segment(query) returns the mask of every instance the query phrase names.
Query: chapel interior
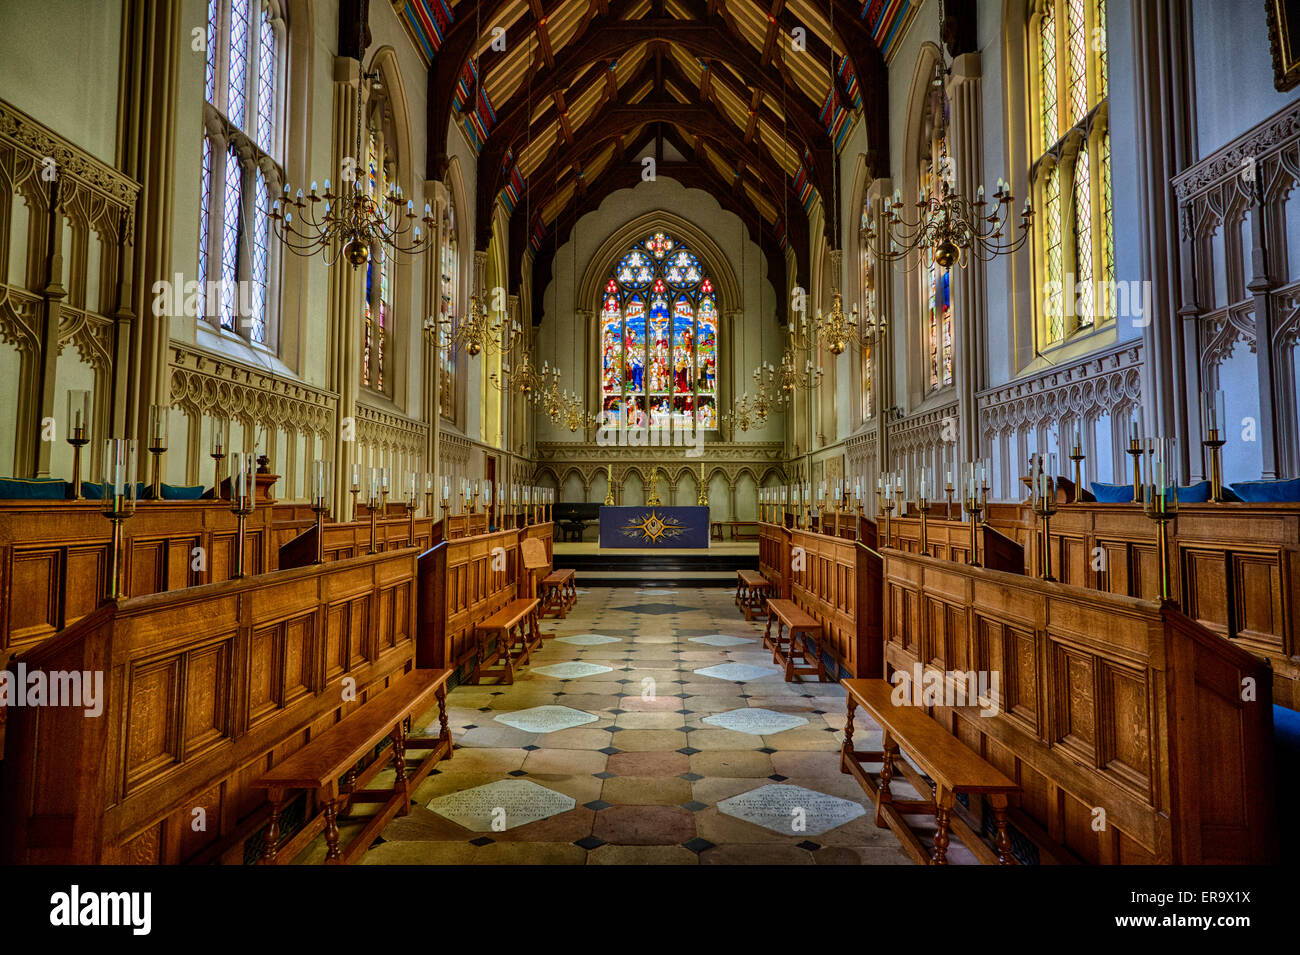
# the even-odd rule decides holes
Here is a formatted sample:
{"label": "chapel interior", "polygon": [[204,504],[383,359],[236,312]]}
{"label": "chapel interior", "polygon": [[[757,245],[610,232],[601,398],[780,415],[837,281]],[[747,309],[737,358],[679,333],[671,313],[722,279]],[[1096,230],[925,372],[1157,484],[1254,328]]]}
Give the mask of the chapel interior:
{"label": "chapel interior", "polygon": [[1258,0],[0,0],[0,453],[0,861],[30,864],[523,864],[1178,865],[1276,863],[1299,846],[1282,813],[1300,778],[1300,10]]}

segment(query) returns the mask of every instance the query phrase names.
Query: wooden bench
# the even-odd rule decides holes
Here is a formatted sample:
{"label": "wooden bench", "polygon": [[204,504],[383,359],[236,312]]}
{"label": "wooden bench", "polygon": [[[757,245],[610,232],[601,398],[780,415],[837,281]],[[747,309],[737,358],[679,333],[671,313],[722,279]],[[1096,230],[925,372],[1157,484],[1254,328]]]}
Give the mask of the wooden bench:
{"label": "wooden bench", "polygon": [[[763,643],[772,650],[774,661],[783,665],[786,682],[792,682],[796,675],[817,675],[819,681],[825,681],[827,677],[820,650],[822,627],[818,621],[803,610],[794,601],[787,599],[767,599],[768,617]],[[802,659],[806,665],[795,666],[796,658]],[[777,621],[776,634],[772,633],[772,621]]]}
{"label": "wooden bench", "polygon": [[[473,670],[469,682],[478,684],[483,677],[494,677],[510,685],[514,682],[515,668],[528,662],[531,652],[543,643],[538,622],[539,601],[535,598],[520,598],[512,601],[486,619],[478,623],[475,628],[477,648]],[[518,654],[513,653],[516,643],[520,646]],[[488,648],[494,640],[496,645],[490,652]]]}
{"label": "wooden bench", "polygon": [[[950,832],[955,833],[980,861],[989,864],[1015,864],[1007,831],[1008,796],[1020,793],[1020,787],[959,740],[919,706],[897,705],[892,698],[896,688],[884,679],[845,679],[847,716],[840,771],[854,776],[874,802],[876,826],[889,826],[901,840],[906,851],[921,864],[946,865]],[[995,851],[990,849],[955,807],[959,793],[987,799],[995,820]],[[883,730],[881,751],[862,751],[853,749],[854,711],[860,705]],[[934,815],[936,824],[933,853],[928,852],[903,818],[904,813]],[[896,800],[888,788],[897,770],[924,798],[917,800]],[[863,762],[880,762],[882,766],[877,783],[863,766]],[[916,764],[920,772],[899,756],[900,750]]]}
{"label": "wooden bench", "polygon": [[766,600],[772,591],[772,583],[758,571],[739,569],[737,573],[738,584],[735,599],[736,605],[743,610],[747,621],[752,620],[754,615],[764,612]]}
{"label": "wooden bench", "polygon": [[541,581],[541,616],[545,617],[553,613],[560,618],[564,618],[570,608],[576,604],[577,595],[576,588],[576,574],[573,568],[562,568],[551,571]]}
{"label": "wooden bench", "polygon": [[[260,863],[291,862],[323,828],[326,839],[326,864],[353,863],[371,845],[391,818],[409,813],[411,795],[440,759],[451,758],[453,746],[446,715],[446,682],[452,671],[445,669],[415,669],[406,674],[255,781],[252,787],[267,789],[271,810]],[[280,815],[288,795],[298,789],[310,792],[320,808],[300,831],[281,845]],[[355,803],[382,802],[381,808],[345,846],[340,850],[338,821]],[[438,737],[410,737],[408,722],[431,707],[436,697],[440,729]],[[396,774],[391,788],[363,788],[391,762]],[[406,755],[413,750],[428,750],[413,772],[408,772]],[[358,772],[358,766],[388,739],[392,746]]]}

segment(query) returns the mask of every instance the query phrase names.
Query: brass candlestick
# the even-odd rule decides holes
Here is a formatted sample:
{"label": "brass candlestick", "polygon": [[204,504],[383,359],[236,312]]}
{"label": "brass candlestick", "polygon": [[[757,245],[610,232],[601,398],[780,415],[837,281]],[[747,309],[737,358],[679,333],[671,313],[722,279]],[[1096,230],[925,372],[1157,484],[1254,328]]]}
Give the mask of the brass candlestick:
{"label": "brass candlestick", "polygon": [[211,450],[210,455],[213,459],[214,463],[214,476],[213,499],[218,500],[222,499],[221,486],[221,463],[227,456],[223,445],[217,444]]}
{"label": "brass candlestick", "polygon": [[1043,527],[1041,533],[1041,558],[1042,570],[1041,579],[1048,581],[1054,581],[1051,556],[1050,519],[1058,511],[1055,483],[1053,478],[1047,475],[1044,479],[1044,491],[1037,497],[1034,507],[1035,513],[1043,520]]}
{"label": "brass candlestick", "polygon": [[970,567],[980,567],[978,544],[978,529],[980,522],[980,515],[983,509],[981,499],[977,496],[971,494],[966,497],[966,509],[969,515],[970,533]]}
{"label": "brass candlestick", "polygon": [[1132,457],[1133,487],[1133,498],[1135,503],[1141,503],[1143,499],[1143,493],[1141,467],[1141,457],[1145,451],[1139,438],[1130,438],[1129,447],[1126,452]]}
{"label": "brass candlestick", "polygon": [[1080,445],[1074,444],[1069,457],[1073,463],[1074,467],[1073,473],[1075,490],[1074,495],[1074,502],[1078,504],[1082,499],[1083,481],[1082,463],[1085,459],[1085,455]]}
{"label": "brass candlestick", "polygon": [[106,585],[106,599],[115,600],[121,596],[121,578],[123,539],[123,522],[134,514],[137,496],[136,469],[136,442],[132,439],[117,438],[106,441],[103,463],[102,498],[104,515],[112,524],[109,569]]}
{"label": "brass candlestick", "polygon": [[148,450],[152,456],[151,497],[155,501],[161,499],[161,489],[162,477],[160,460],[161,454],[166,453],[168,442],[168,410],[166,406],[154,405],[149,408],[148,433],[149,433]]}
{"label": "brass candlestick", "polygon": [[946,506],[945,519],[951,519],[951,510],[953,501],[954,487],[950,480],[945,486],[945,502]]}
{"label": "brass candlestick", "polygon": [[81,488],[81,448],[90,441],[86,428],[73,426],[69,431],[67,442],[73,448],[73,500],[84,500]]}
{"label": "brass candlestick", "polygon": [[237,520],[236,549],[232,574],[232,580],[245,577],[246,525],[246,519],[255,510],[255,462],[252,454],[235,453],[230,456],[232,460],[231,477],[231,511]]}
{"label": "brass candlestick", "polygon": [[922,555],[928,556],[928,512],[930,508],[930,503],[925,496],[919,496],[917,504],[918,510],[920,513],[920,550]]}
{"label": "brass candlestick", "polygon": [[379,501],[373,494],[369,500],[368,507],[370,519],[370,537],[368,553],[372,554],[376,553],[378,509]]}
{"label": "brass candlestick", "polygon": [[1209,449],[1210,481],[1211,485],[1210,494],[1210,501],[1221,504],[1224,500],[1222,482],[1222,449],[1226,442],[1217,428],[1208,429],[1208,437],[1202,442],[1204,447]]}
{"label": "brass candlestick", "polygon": [[895,505],[891,498],[885,497],[882,505],[885,521],[885,546],[893,546],[892,527],[892,515]]}

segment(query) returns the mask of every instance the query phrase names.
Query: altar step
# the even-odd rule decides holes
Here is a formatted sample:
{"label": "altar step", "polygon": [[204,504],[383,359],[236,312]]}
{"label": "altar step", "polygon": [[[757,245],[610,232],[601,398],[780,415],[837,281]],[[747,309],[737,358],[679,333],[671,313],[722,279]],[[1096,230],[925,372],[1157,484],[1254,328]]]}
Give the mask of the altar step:
{"label": "altar step", "polygon": [[740,569],[758,570],[758,555],[738,553],[649,554],[565,553],[557,547],[553,560],[555,568],[571,568],[575,570],[579,585],[613,586],[696,587],[702,586],[735,587],[736,571]]}

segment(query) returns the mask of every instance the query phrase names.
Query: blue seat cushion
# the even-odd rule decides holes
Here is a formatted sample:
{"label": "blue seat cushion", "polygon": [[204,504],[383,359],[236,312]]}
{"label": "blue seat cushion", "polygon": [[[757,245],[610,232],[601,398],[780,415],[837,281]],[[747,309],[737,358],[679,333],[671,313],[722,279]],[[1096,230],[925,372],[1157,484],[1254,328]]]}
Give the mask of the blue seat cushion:
{"label": "blue seat cushion", "polygon": [[62,500],[68,496],[68,484],[60,479],[32,479],[2,478],[0,482],[0,499],[15,500],[49,500],[53,499]]}
{"label": "blue seat cushion", "polygon": [[202,497],[206,489],[203,484],[192,486],[174,486],[166,484],[161,484],[161,498],[165,500],[196,500]]}
{"label": "blue seat cushion", "polygon": [[[95,483],[82,481],[82,493],[83,497],[89,500],[101,501],[103,497],[103,485],[99,483]],[[137,499],[144,499],[149,489],[147,485],[143,482],[138,482],[136,488]]]}
{"label": "blue seat cushion", "polygon": [[1204,503],[1209,501],[1211,488],[1210,481],[1204,481],[1178,489],[1178,499],[1180,503]]}
{"label": "blue seat cushion", "polygon": [[1300,478],[1288,480],[1276,481],[1262,481],[1234,483],[1231,488],[1243,502],[1300,502]]}
{"label": "blue seat cushion", "polygon": [[1091,482],[1090,487],[1097,502],[1102,503],[1129,503],[1133,501],[1133,489],[1131,485],[1120,485]]}

